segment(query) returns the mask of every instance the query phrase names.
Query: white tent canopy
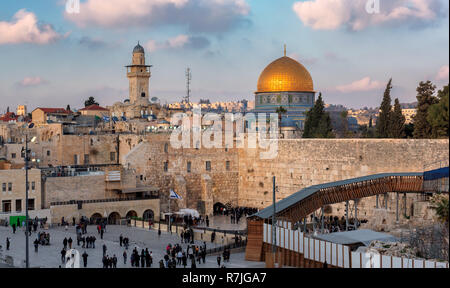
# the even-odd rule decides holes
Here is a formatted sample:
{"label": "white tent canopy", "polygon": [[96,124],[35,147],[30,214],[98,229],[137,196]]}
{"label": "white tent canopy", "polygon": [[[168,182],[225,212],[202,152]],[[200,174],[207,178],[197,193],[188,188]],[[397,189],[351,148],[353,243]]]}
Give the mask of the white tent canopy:
{"label": "white tent canopy", "polygon": [[197,210],[193,209],[180,209],[179,213],[185,215],[190,215],[194,218],[199,218],[200,216],[199,212]]}

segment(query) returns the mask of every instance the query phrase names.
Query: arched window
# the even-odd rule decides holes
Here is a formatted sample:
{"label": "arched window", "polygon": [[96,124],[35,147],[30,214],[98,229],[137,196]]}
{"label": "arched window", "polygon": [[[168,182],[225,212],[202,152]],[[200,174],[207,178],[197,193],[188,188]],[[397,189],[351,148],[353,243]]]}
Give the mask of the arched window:
{"label": "arched window", "polygon": [[141,98],[142,96],[143,98],[146,97],[146,93],[144,92],[142,92],[141,94]]}

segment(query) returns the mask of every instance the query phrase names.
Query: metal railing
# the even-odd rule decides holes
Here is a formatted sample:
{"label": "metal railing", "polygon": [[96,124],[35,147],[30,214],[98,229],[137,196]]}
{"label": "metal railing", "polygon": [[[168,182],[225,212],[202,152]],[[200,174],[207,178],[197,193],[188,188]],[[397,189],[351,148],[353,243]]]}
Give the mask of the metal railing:
{"label": "metal railing", "polygon": [[242,248],[245,248],[247,244],[247,239],[243,239],[243,240],[238,242],[238,243],[229,244],[222,246],[217,247],[208,249],[206,250],[206,254],[209,255],[219,253],[224,251],[225,250],[230,250]]}
{"label": "metal railing", "polygon": [[80,204],[97,203],[116,202],[129,201],[144,200],[159,199],[159,194],[157,195],[150,195],[139,197],[116,198],[103,199],[87,200],[72,200],[68,201],[52,202],[49,204],[52,206],[73,205]]}

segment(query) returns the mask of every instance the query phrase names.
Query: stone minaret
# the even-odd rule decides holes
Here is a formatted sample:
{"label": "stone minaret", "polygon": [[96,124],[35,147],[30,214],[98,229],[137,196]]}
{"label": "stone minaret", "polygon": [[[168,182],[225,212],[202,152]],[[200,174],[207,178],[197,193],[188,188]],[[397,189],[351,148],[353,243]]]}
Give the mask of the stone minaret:
{"label": "stone minaret", "polygon": [[139,44],[134,48],[133,52],[132,61],[132,65],[127,66],[127,76],[129,80],[129,96],[131,104],[144,105],[149,105],[149,80],[151,76],[150,65],[145,65],[145,52],[143,47]]}

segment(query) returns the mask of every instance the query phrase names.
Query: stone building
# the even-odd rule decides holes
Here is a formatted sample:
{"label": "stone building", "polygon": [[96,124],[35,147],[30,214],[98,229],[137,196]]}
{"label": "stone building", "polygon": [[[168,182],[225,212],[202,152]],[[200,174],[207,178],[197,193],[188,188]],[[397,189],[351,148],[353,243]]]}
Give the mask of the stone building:
{"label": "stone building", "polygon": [[[6,213],[19,213],[25,211],[25,206],[26,192],[25,181],[26,177],[24,169],[5,169],[0,171],[0,190],[1,212]],[[42,198],[41,177],[41,171],[38,169],[31,169],[28,171],[29,187],[29,201],[28,199],[29,210],[38,210],[43,208]]]}

